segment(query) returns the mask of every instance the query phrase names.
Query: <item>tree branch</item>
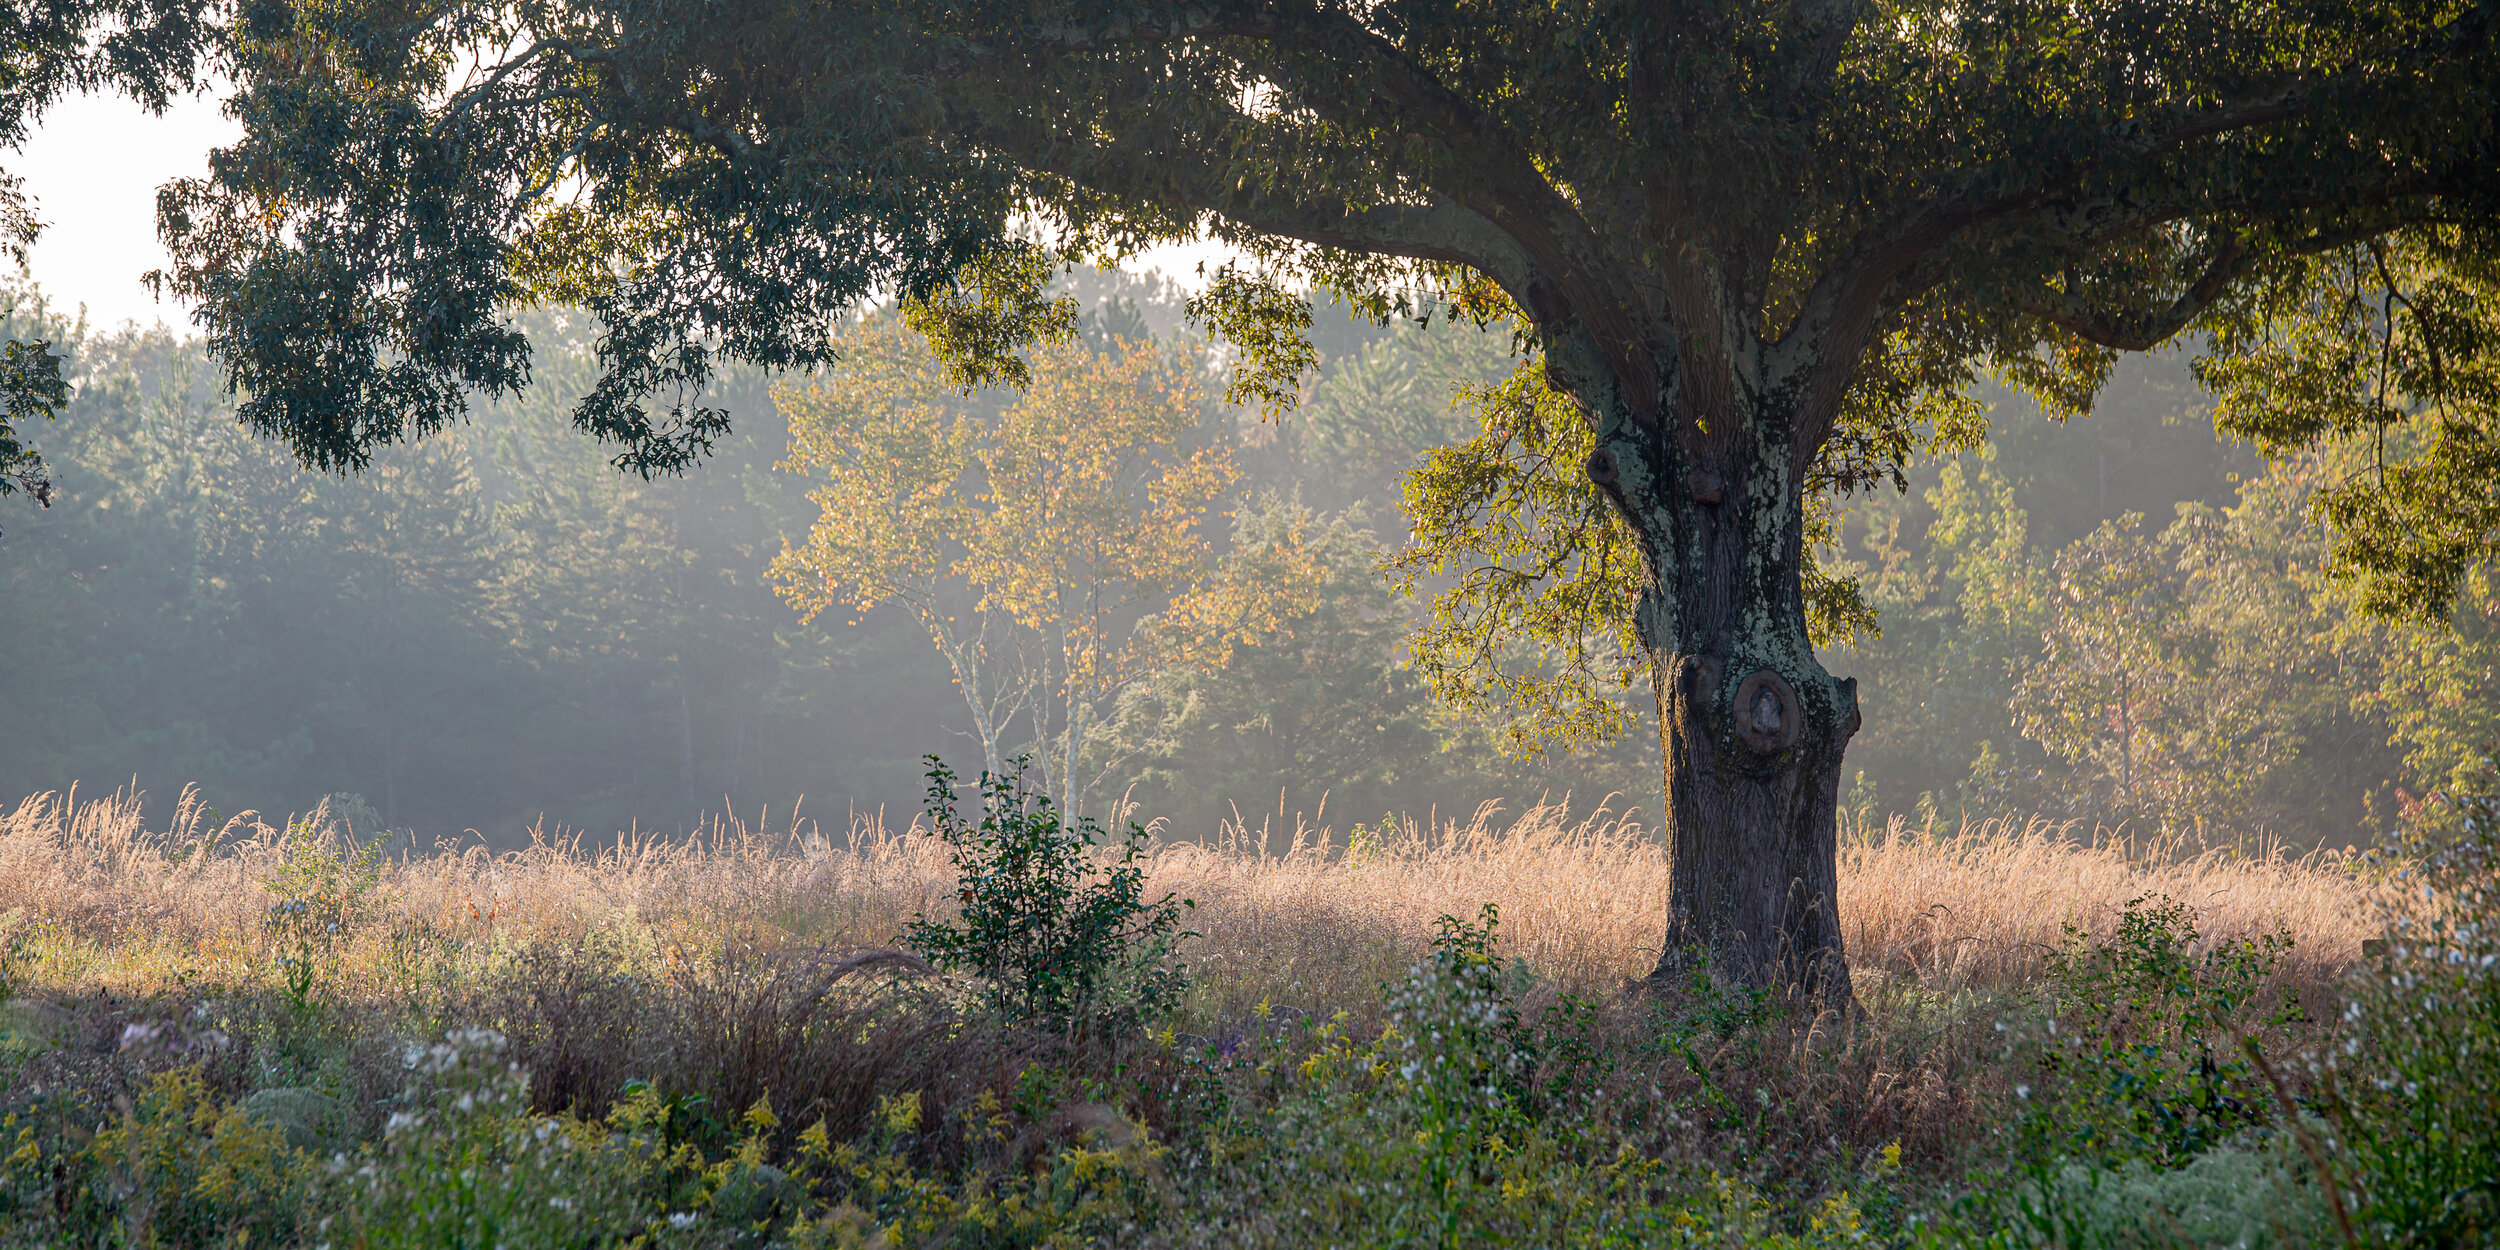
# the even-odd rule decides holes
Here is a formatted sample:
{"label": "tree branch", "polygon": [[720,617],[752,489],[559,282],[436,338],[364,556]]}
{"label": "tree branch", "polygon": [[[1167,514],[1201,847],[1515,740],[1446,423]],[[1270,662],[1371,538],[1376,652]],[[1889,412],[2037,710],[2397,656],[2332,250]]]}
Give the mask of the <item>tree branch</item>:
{"label": "tree branch", "polygon": [[[1607,357],[1625,399],[1643,420],[1657,420],[1661,384],[1649,351],[1641,300],[1590,226],[1507,131],[1347,10],[1298,3],[1289,9],[1244,2],[1174,35],[1198,39],[1230,38],[1309,52],[1354,72],[1312,76],[1293,91],[1303,102],[1352,130],[1377,127],[1383,103],[1419,124],[1445,155],[1448,167],[1429,171],[1421,178],[1432,190],[1490,222],[1532,260],[1533,280],[1549,288]],[[1554,311],[1554,299],[1528,299],[1525,288],[1503,283],[1524,306],[1544,317]],[[1345,93],[1342,84],[1362,84],[1360,98]],[[1152,32],[1129,31],[1129,38],[1161,37]]]}
{"label": "tree branch", "polygon": [[2127,351],[2150,350],[2181,331],[2228,290],[2229,285],[2267,259],[2311,255],[2356,244],[2402,226],[2438,219],[2435,213],[2421,218],[2377,219],[2319,232],[2260,254],[2235,234],[2212,258],[2201,278],[2167,308],[2155,311],[2103,311],[2069,291],[2044,291],[2015,301],[2017,308],[2096,345]]}
{"label": "tree branch", "polygon": [[2109,311],[2097,308],[2072,290],[2045,291],[2016,299],[2016,307],[2087,341],[2114,350],[2147,351],[2177,334],[2222,295],[2230,282],[2250,268],[2250,253],[2243,240],[2234,234],[2218,249],[2201,277],[2167,307],[2159,310]]}
{"label": "tree branch", "polygon": [[1330,209],[1212,208],[1251,229],[1326,247],[1466,265],[1489,276],[1517,301],[1523,299],[1532,279],[1533,260],[1515,239],[1477,212],[1446,200],[1427,206],[1390,205],[1368,209]]}
{"label": "tree branch", "polygon": [[1784,94],[1801,115],[1815,110],[1807,109],[1808,98],[1830,82],[1837,70],[1849,38],[1873,7],[1864,0],[1790,0],[1783,25],[1803,41],[1811,40],[1791,62],[1781,84]]}
{"label": "tree branch", "polygon": [[1971,225],[2019,207],[2022,201],[2010,198],[1979,205],[1952,197],[1923,200],[1859,236],[1808,292],[1796,320],[1773,347],[1764,370],[1765,391],[1789,390],[1788,401],[1799,417],[1795,432],[1800,462],[1809,461],[1837,415],[1840,401],[1895,280],[1926,255]]}
{"label": "tree branch", "polygon": [[452,126],[469,114],[509,77],[551,51],[572,55],[572,47],[559,41],[540,40],[514,58],[495,67],[485,80],[462,88],[451,96],[429,130],[430,137],[438,139]]}
{"label": "tree branch", "polygon": [[[735,128],[678,108],[650,108],[635,89],[629,72],[613,87],[628,111],[622,116],[609,116],[609,122],[638,121],[675,131],[734,160],[751,157],[763,144]],[[542,39],[518,57],[497,67],[488,80],[456,92],[431,130],[438,138],[453,121],[476,107],[508,75],[545,53],[559,54],[577,65],[602,64],[621,70],[625,61],[616,49],[551,37]],[[570,98],[589,106],[594,98],[586,91],[561,89],[542,92],[518,102],[523,104]]]}
{"label": "tree branch", "polygon": [[980,141],[1011,154],[1026,168],[1063,178],[1098,192],[1149,201],[1168,197],[1201,211],[1217,214],[1250,229],[1323,247],[1464,265],[1490,276],[1516,299],[1523,299],[1532,278],[1533,260],[1512,236],[1472,209],[1445,199],[1422,205],[1387,204],[1362,209],[1345,203],[1267,199],[1236,180],[1227,180],[1192,151],[1165,150],[1162,146],[1115,139],[1083,146],[1059,142],[1035,124],[992,122],[979,125]]}
{"label": "tree branch", "polygon": [[[2307,98],[2296,90],[2202,110],[2146,110],[2175,117],[2176,123],[2153,130],[2139,117],[2107,127],[2108,147],[2098,154],[1993,194],[1953,193],[1918,201],[1861,233],[1814,285],[1790,329],[1776,345],[1766,376],[1766,389],[1786,386],[1797,414],[1792,451],[1799,464],[1809,463],[1829,433],[1861,353],[1898,280],[1928,255],[1965,232],[2028,212],[2036,214],[2035,228],[2082,245],[2192,214],[2190,209],[2175,202],[2117,194],[2063,203],[2052,198],[2119,160],[2155,154],[2190,141],[2284,121],[2307,113]],[[1967,189],[1985,186],[1999,170],[1981,167],[1954,180]],[[2198,308],[2211,301],[2236,273],[2223,275]]]}

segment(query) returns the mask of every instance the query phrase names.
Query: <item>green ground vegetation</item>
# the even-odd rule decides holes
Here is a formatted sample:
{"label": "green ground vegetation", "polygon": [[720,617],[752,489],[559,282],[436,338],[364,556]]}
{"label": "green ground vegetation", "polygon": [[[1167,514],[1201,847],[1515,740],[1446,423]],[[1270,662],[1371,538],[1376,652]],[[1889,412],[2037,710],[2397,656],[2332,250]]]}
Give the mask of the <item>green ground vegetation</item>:
{"label": "green ground vegetation", "polygon": [[[345,935],[378,923],[367,849],[332,832],[294,841],[267,918],[288,956],[224,984],[177,976],[136,997],[76,990],[77,947],[113,940],[12,914],[5,961],[8,1060],[0,1079],[0,1241],[27,1246],[947,1246],[2264,1247],[2481,1245],[2500,1230],[2500,952],[2492,878],[2500,816],[2489,802],[2457,801],[2357,870],[2393,875],[2425,900],[2334,985],[2289,992],[2273,971],[2297,933],[2210,942],[2177,900],[2139,898],[2100,936],[2073,930],[2035,985],[1939,995],[1910,978],[1867,977],[1855,1011],[1833,1012],[1696,974],[1641,998],[1566,992],[1506,951],[1499,912],[1442,917],[1427,950],[1368,1003],[1271,1004],[1227,1017],[1192,990],[1184,909],[1137,890],[1112,836],[1071,828],[1012,780],[986,787],[968,814],[936,771],[966,904],[925,914],[889,950],[843,952],[615,923],[571,939],[481,948],[413,929],[390,936],[397,980],[378,990],[323,965]],[[1098,838],[1108,855],[1055,853]]]}

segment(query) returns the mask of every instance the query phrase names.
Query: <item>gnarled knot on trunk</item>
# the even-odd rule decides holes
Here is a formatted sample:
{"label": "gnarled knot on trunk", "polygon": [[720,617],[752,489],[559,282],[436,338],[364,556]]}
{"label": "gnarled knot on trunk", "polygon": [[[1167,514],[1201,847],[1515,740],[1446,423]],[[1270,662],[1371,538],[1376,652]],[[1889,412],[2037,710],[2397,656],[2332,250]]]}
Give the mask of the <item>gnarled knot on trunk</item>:
{"label": "gnarled knot on trunk", "polygon": [[1752,721],[1750,728],[1757,734],[1779,734],[1783,725],[1782,712],[1777,695],[1767,688],[1757,688],[1754,694],[1752,707],[1746,711]]}
{"label": "gnarled knot on trunk", "polygon": [[1719,687],[1721,664],[1707,655],[1687,655],[1682,664],[1680,674],[1684,695],[1684,706],[1704,716]]}
{"label": "gnarled knot on trunk", "polygon": [[1618,478],[1618,466],[1613,452],[1605,447],[1599,447],[1591,452],[1586,461],[1586,473],[1592,481],[1601,486],[1612,485]]}
{"label": "gnarled knot on trunk", "polygon": [[1752,749],[1765,754],[1774,754],[1795,745],[1801,735],[1802,711],[1793,688],[1776,672],[1759,670],[1744,678],[1738,688],[1733,708],[1738,736]]}

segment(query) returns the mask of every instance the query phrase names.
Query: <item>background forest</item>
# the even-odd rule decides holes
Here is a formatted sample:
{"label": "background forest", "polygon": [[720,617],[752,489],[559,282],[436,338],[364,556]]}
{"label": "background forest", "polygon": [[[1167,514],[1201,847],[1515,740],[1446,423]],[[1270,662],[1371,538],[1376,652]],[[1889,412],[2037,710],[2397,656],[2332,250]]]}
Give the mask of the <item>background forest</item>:
{"label": "background forest", "polygon": [[[719,388],[738,432],[686,478],[645,481],[610,468],[601,447],[570,429],[563,407],[591,381],[591,325],[544,312],[529,319],[539,384],[445,436],[390,449],[352,480],[310,472],[237,424],[202,351],[165,330],[91,330],[19,294],[8,333],[61,343],[80,389],[58,421],[33,431],[60,485],[57,505],[0,515],[0,696],[9,706],[0,793],[198,782],[211,806],[306,809],[326,795],[356,795],[382,824],[430,838],[472,830],[510,846],[537,820],[602,834],[634,824],[684,831],[720,809],[911,810],[927,752],[977,764],[979,726],[924,616],[895,603],[801,617],[769,571],[786,540],[803,547],[820,513],[767,379],[738,373]],[[1850,499],[1824,569],[1858,576],[1881,630],[1837,645],[1829,667],[1860,678],[1869,714],[1843,807],[1858,812],[2035,812],[2195,835],[2334,845],[2360,841],[2500,746],[2500,579],[2481,569],[2459,596],[2453,630],[2364,619],[2352,592],[2320,572],[2324,540],[2304,508],[2309,490],[2367,465],[2324,459],[2268,464],[2220,439],[2181,356],[2129,357],[2090,419],[2058,426],[2020,397],[1990,392],[1991,449],[1915,461],[1903,489]],[[1390,811],[1463,815],[1488,799],[1657,808],[1656,737],[1645,725],[1609,747],[1513,759],[1498,717],[1438,704],[1399,646],[1418,609],[1377,565],[1405,536],[1401,480],[1426,451],[1477,432],[1460,390],[1510,372],[1510,335],[1456,324],[1373,328],[1320,308],[1305,404],[1279,424],[1195,392],[1187,447],[1226,467],[1193,526],[1215,571],[1249,569],[1271,554],[1262,628],[1236,628],[1221,649],[1137,651],[1076,737],[1089,808],[1128,795],[1182,837],[1211,834],[1218,820],[1307,817],[1342,830]],[[1089,307],[1075,351],[1110,357],[1151,339],[1212,376],[1217,364],[1180,340],[1179,294],[1152,279],[1083,273],[1068,282]],[[1140,584],[1109,628],[1172,617],[1185,595]],[[996,428],[1007,402],[976,395],[957,416]],[[991,734],[1010,751],[1050,729]]]}

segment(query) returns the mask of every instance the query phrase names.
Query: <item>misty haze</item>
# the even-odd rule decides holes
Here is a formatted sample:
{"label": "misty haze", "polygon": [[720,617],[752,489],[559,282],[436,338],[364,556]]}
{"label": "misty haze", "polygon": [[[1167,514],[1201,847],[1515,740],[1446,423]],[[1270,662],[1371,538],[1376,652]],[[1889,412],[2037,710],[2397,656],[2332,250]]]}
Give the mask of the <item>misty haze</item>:
{"label": "misty haze", "polygon": [[0,688],[0,1246],[481,1250],[1129,1247],[2222,1250],[2500,1246],[2500,97],[2500,19],[2478,3],[1685,0],[1669,5],[1192,0],[1186,4],[57,0],[0,16]]}

